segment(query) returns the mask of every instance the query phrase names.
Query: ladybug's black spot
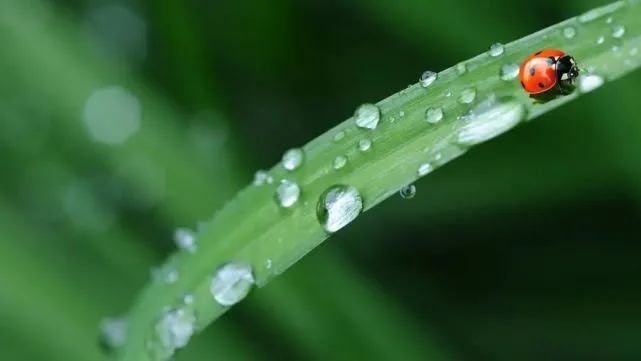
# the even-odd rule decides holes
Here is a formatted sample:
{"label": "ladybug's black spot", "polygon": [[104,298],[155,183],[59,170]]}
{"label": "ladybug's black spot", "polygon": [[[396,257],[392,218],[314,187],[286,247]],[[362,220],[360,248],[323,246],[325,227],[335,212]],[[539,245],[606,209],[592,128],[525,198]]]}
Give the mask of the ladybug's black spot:
{"label": "ladybug's black spot", "polygon": [[534,76],[536,71],[535,67],[531,67],[530,66],[529,71],[530,76]]}
{"label": "ladybug's black spot", "polygon": [[544,88],[545,86],[543,83],[539,82],[538,85],[540,88]]}
{"label": "ladybug's black spot", "polygon": [[523,81],[520,82],[523,88],[525,88],[525,85]]}

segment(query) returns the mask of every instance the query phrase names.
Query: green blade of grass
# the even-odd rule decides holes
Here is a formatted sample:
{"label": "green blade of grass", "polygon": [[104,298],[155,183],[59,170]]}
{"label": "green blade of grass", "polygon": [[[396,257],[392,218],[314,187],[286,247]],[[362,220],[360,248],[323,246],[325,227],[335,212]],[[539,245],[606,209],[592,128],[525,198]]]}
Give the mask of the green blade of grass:
{"label": "green blade of grass", "polygon": [[[301,165],[292,171],[279,164],[267,172],[274,181],[261,186],[249,185],[207,222],[197,235],[197,252],[176,252],[165,264],[176,276],[169,282],[159,279],[149,283],[131,309],[128,340],[119,355],[121,361],[160,360],[174,353],[177,344],[158,342],[159,333],[176,335],[159,323],[168,308],[176,308],[194,314],[194,318],[172,323],[188,339],[192,332],[203,329],[230,308],[217,303],[210,292],[211,277],[224,263],[237,262],[251,266],[253,282],[260,288],[329,237],[317,219],[317,203],[324,191],[336,184],[350,185],[359,192],[364,212],[397,192],[401,188],[463,154],[471,148],[541,115],[636,69],[641,65],[641,3],[637,0],[616,2],[565,21],[506,45],[501,54],[493,56],[486,52],[439,73],[436,81],[426,87],[418,83],[377,103],[381,118],[374,130],[357,127],[353,116],[302,147],[304,159]],[[575,92],[543,103],[533,101],[522,89],[514,76],[500,76],[502,68],[506,74],[531,53],[544,48],[559,48],[574,56],[583,70]],[[274,201],[274,192],[284,178],[299,185],[301,193],[294,205],[285,209]],[[359,148],[359,141],[371,141],[371,147],[365,151]],[[193,296],[187,305],[181,301],[186,291]],[[427,109],[433,109],[430,121],[426,119]],[[442,117],[433,115],[442,112]]]}

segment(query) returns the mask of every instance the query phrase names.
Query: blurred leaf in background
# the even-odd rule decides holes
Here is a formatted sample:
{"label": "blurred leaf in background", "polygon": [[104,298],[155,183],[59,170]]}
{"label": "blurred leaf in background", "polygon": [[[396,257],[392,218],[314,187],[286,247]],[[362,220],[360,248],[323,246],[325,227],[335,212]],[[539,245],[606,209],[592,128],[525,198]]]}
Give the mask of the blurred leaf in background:
{"label": "blurred leaf in background", "polygon": [[[254,171],[277,163],[284,149],[303,144],[350,115],[357,104],[378,100],[416,81],[424,69],[439,70],[486,50],[491,42],[509,42],[604,2],[577,0],[532,3],[501,0],[491,3],[450,0],[389,2],[380,0],[324,1],[106,1],[6,0],[0,4],[0,129],[2,200],[0,204],[0,307],[3,356],[9,360],[107,360],[98,346],[100,321],[124,313],[151,271],[173,248],[172,237],[174,227],[194,227],[250,181]],[[641,125],[636,104],[639,71],[485,145],[416,183],[417,195],[412,200],[392,199],[372,210],[198,336],[176,360],[327,360],[515,360],[639,359],[641,333],[639,243],[639,198],[641,194]]]}

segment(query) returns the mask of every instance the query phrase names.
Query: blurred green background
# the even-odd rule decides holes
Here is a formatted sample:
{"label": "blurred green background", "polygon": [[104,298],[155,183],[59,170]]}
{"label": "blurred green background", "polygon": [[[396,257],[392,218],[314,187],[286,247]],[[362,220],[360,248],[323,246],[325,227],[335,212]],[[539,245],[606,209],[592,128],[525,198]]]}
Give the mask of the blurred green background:
{"label": "blurred green background", "polygon": [[[3,360],[108,360],[98,346],[99,324],[105,317],[123,314],[150,272],[175,247],[171,239],[174,227],[194,227],[251,181],[254,171],[277,163],[285,149],[303,144],[351,115],[358,103],[377,101],[417,81],[423,70],[439,71],[485,50],[493,42],[506,43],[606,2],[594,0],[473,2],[466,0],[400,1],[377,0],[183,1],[161,0],[2,0],[0,7],[0,153],[2,196],[0,207],[0,346]],[[636,360],[641,359],[641,295],[640,280],[641,122],[637,97],[641,74],[637,71],[472,151],[417,183],[417,196],[409,201],[396,196],[370,211],[322,245],[265,288],[257,291],[193,340],[175,359],[180,360]]]}

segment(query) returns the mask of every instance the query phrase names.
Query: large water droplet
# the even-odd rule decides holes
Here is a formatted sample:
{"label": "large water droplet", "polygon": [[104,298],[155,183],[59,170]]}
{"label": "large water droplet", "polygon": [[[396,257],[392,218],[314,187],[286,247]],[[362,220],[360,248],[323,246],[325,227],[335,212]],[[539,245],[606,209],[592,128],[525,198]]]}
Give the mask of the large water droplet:
{"label": "large water droplet", "polygon": [[334,169],[338,170],[342,168],[346,165],[347,161],[347,159],[345,156],[339,155],[334,159],[333,166]]}
{"label": "large water droplet", "polygon": [[462,91],[461,94],[458,99],[460,103],[465,104],[469,104],[473,102],[476,96],[476,90],[473,88],[469,88]]}
{"label": "large water droplet", "polygon": [[443,112],[442,108],[438,107],[434,108],[428,108],[425,113],[425,120],[430,123],[435,124],[442,120],[443,118]]}
{"label": "large water droplet", "polygon": [[503,54],[504,50],[504,45],[500,43],[495,43],[491,45],[488,51],[488,54],[493,57],[497,57]]}
{"label": "large water droplet", "polygon": [[513,80],[517,78],[519,73],[519,65],[515,63],[507,63],[501,65],[499,72],[500,79],[507,81]]}
{"label": "large water droplet", "polygon": [[432,165],[429,163],[423,163],[418,167],[417,172],[418,176],[422,177],[430,173],[433,169]]}
{"label": "large water droplet", "polygon": [[223,306],[231,306],[239,302],[247,296],[251,289],[255,281],[252,267],[247,264],[236,262],[225,264],[217,270],[211,281],[210,288],[210,292],[217,303]]}
{"label": "large water droplet", "polygon": [[303,162],[304,154],[302,149],[298,148],[294,148],[285,152],[282,158],[282,163],[284,168],[290,171],[294,170],[300,166]]}
{"label": "large water droplet", "polygon": [[316,211],[318,221],[327,233],[332,233],[336,232],[351,223],[361,212],[363,208],[363,204],[362,199],[357,189],[348,185],[333,185],[322,193],[319,198]]}
{"label": "large water droplet", "polygon": [[372,130],[376,128],[378,123],[380,119],[380,109],[376,105],[372,104],[363,104],[357,108],[354,115],[355,122],[358,127]]}
{"label": "large water droplet", "polygon": [[358,143],[358,149],[362,152],[366,152],[370,150],[372,143],[372,141],[368,139],[361,139]]}
{"label": "large water droplet", "polygon": [[127,329],[127,320],[124,318],[108,318],[101,321],[100,326],[100,334],[101,332],[100,341],[109,351],[123,347],[126,341]]}
{"label": "large water droplet", "polygon": [[420,83],[422,87],[426,88],[436,81],[438,76],[437,73],[428,70],[428,71],[423,72],[419,80]]}
{"label": "large water droplet", "polygon": [[165,311],[156,323],[154,328],[155,334],[160,344],[151,343],[149,347],[160,348],[156,352],[160,351],[170,358],[176,349],[185,347],[194,333],[196,328],[196,317],[194,311],[189,308],[172,308]]}
{"label": "large water droplet", "polygon": [[257,170],[254,176],[253,184],[256,186],[261,186],[265,184],[270,184],[273,182],[273,178],[264,170]]}
{"label": "large water droplet", "polygon": [[567,39],[571,39],[575,37],[577,32],[575,27],[571,26],[569,26],[563,29],[563,36]]}
{"label": "large water droplet", "polygon": [[174,233],[174,241],[178,248],[182,250],[185,250],[192,253],[196,251],[196,237],[193,231],[189,229],[185,228],[177,228]]}
{"label": "large water droplet", "polygon": [[301,191],[299,185],[295,182],[286,179],[282,179],[280,184],[277,188],[274,194],[274,198],[277,204],[281,207],[285,208],[289,208],[293,206],[298,200],[300,196]]}
{"label": "large water droplet", "polygon": [[517,125],[526,115],[526,110],[524,106],[516,100],[496,101],[493,100],[480,106],[473,110],[468,118],[469,122],[459,129],[456,142],[461,145],[471,146],[491,139],[507,131]]}
{"label": "large water droplet", "polygon": [[590,75],[585,75],[580,77],[579,82],[579,90],[583,93],[587,93],[599,88],[604,82],[604,78],[598,75],[592,74]]}
{"label": "large water droplet", "polygon": [[612,36],[615,38],[621,38],[625,33],[625,27],[622,25],[614,25],[612,28]]}
{"label": "large water droplet", "polygon": [[401,198],[406,199],[413,199],[416,194],[416,189],[415,185],[411,184],[412,185],[407,185],[402,187],[399,191],[399,194]]}

